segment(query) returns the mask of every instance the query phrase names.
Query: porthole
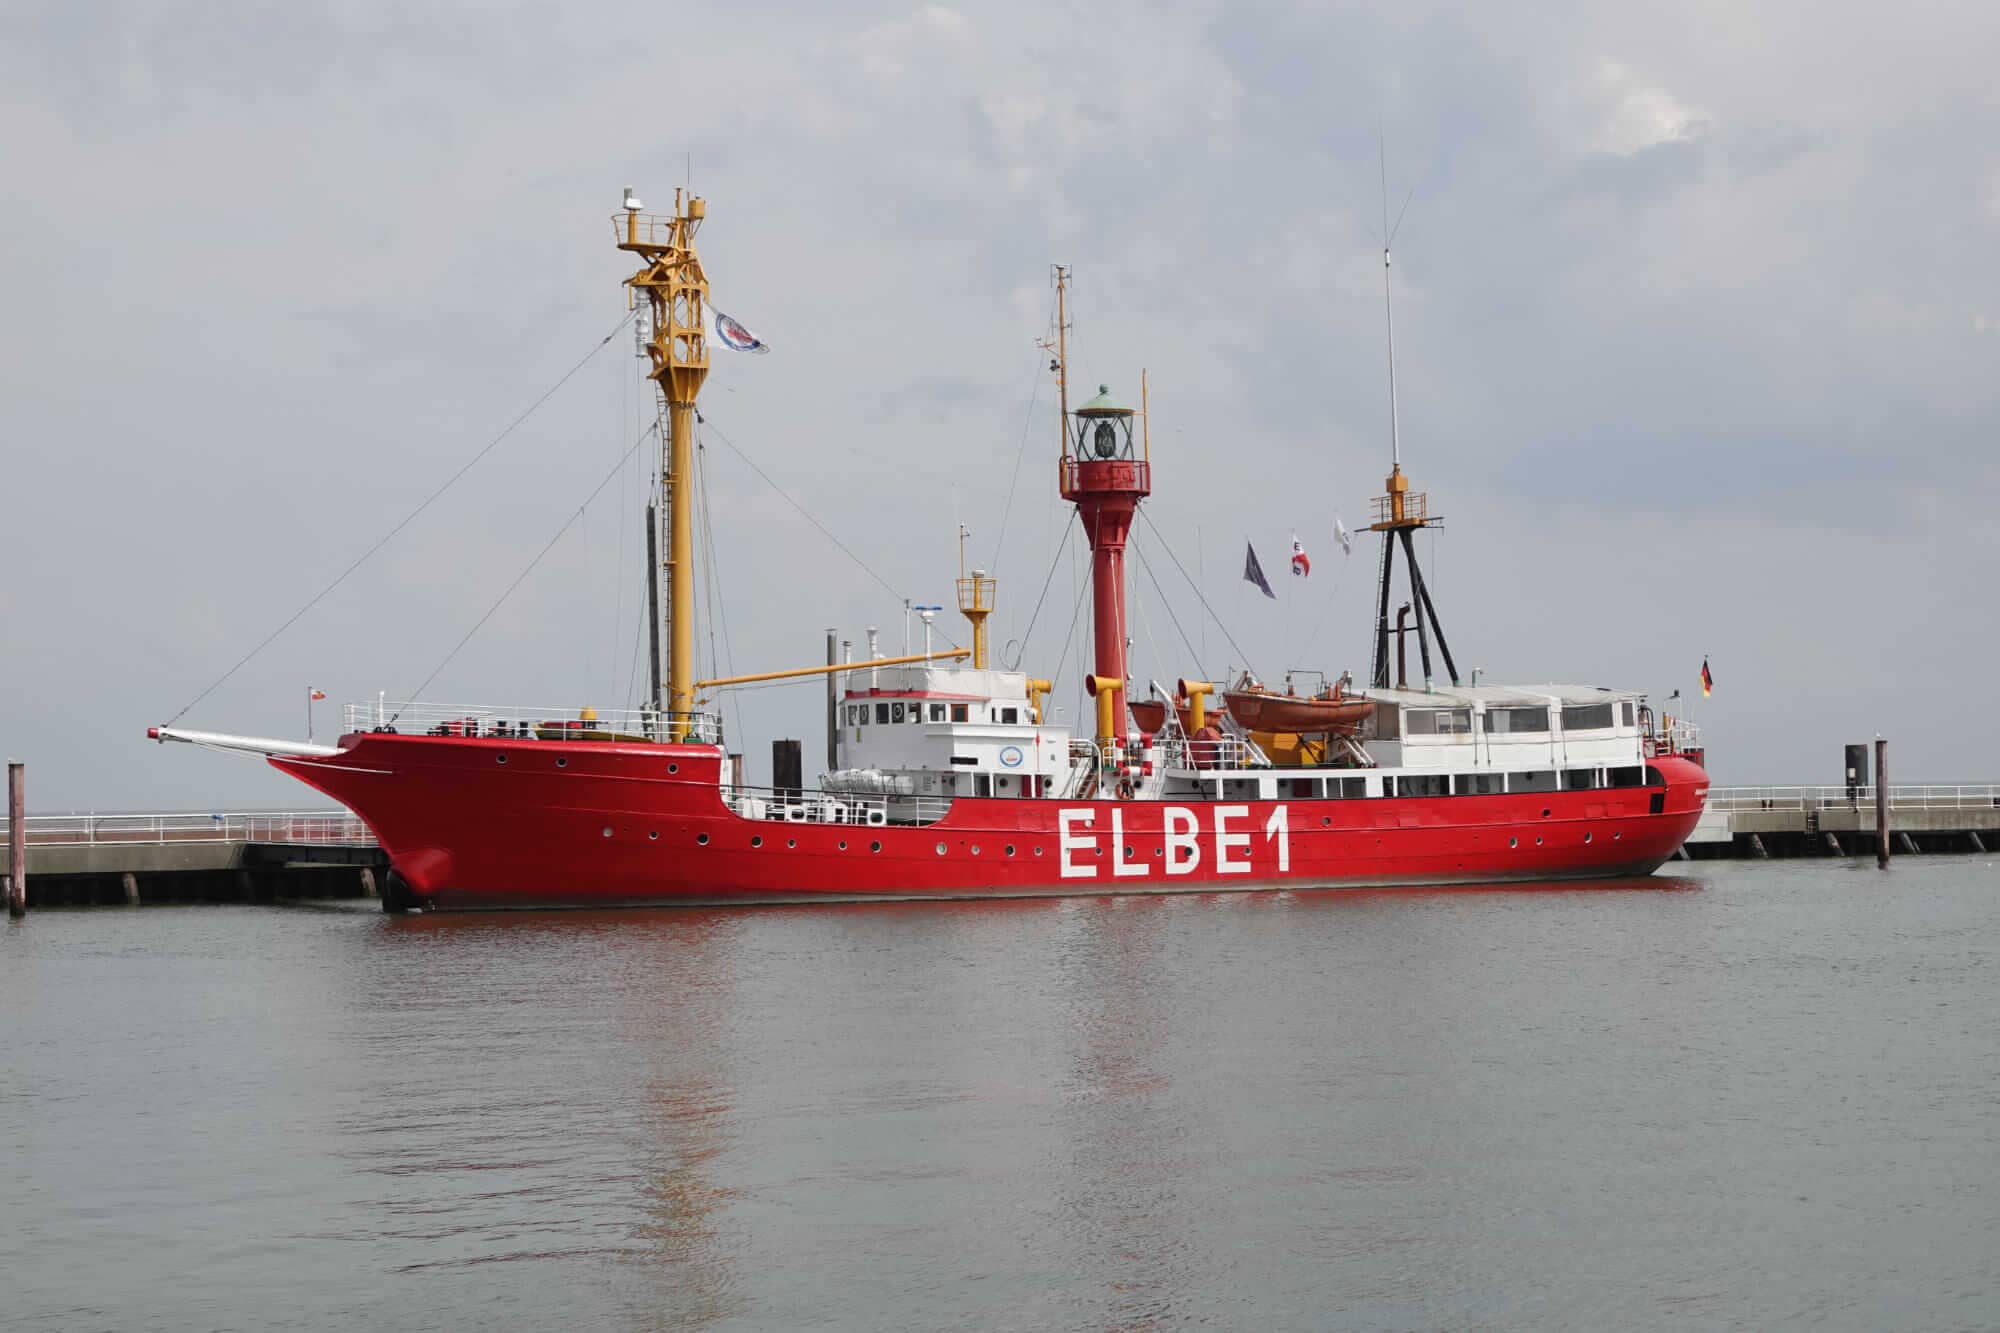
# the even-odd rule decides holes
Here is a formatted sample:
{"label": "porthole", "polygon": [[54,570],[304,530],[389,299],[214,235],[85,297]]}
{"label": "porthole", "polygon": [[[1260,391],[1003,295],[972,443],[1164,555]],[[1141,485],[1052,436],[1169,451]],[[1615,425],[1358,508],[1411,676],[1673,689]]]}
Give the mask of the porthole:
{"label": "porthole", "polygon": [[1153,854],[1156,859],[1160,859],[1163,855],[1163,848],[1159,847],[1156,847]]}
{"label": "porthole", "polygon": [[1615,831],[1613,835],[1614,841],[1618,840],[1622,840],[1622,831]]}
{"label": "porthole", "polygon": [[649,831],[649,840],[657,840],[659,836],[657,830]]}
{"label": "porthole", "polygon": [[881,849],[881,844],[879,840],[871,841],[870,848],[871,852],[875,853],[879,853]]}
{"label": "porthole", "polygon": [[495,756],[497,764],[505,765],[508,761],[508,756],[503,753]]}
{"label": "porthole", "polygon": [[1510,848],[1518,848],[1518,837],[1510,837],[1509,842]]}
{"label": "porthole", "polygon": [[1537,846],[1543,845],[1543,839],[1541,836],[1537,836],[1535,840]]}
{"label": "porthole", "polygon": [[753,835],[750,841],[751,848],[759,848],[763,845],[761,835]]}
{"label": "porthole", "polygon": [[607,839],[613,837],[613,829],[609,826],[607,826],[602,829],[602,836]]}
{"label": "porthole", "polygon": [[787,839],[787,847],[795,849],[797,845],[796,839]]}
{"label": "porthole", "polygon": [[1131,860],[1134,858],[1134,850],[1130,845],[1126,845],[1123,850],[1124,859]]}
{"label": "porthole", "polygon": [[567,758],[563,757],[558,757],[556,761],[557,767],[562,768],[567,767]]}
{"label": "porthole", "polygon": [[1550,816],[1551,812],[1551,808],[1543,808],[1541,812],[1541,817],[1546,818]]}
{"label": "porthole", "polygon": [[708,834],[704,832],[697,835],[697,841],[698,845],[704,846],[708,845],[710,839]]}
{"label": "porthole", "polygon": [[674,774],[678,772],[678,766],[677,762],[670,762],[667,767],[667,771],[671,774]]}
{"label": "porthole", "polygon": [[1593,834],[1589,832],[1586,832],[1583,839],[1584,843],[1588,844],[1593,841]]}
{"label": "porthole", "polygon": [[1043,848],[1038,845],[1033,848],[1033,854],[1038,857],[1043,855]]}
{"label": "porthole", "polygon": [[1325,827],[1330,826],[1330,816],[1322,816],[1322,826]]}
{"label": "porthole", "polygon": [[970,847],[971,855],[976,856],[980,855],[980,849],[979,845],[975,844]]}
{"label": "porthole", "polygon": [[848,844],[846,840],[840,840],[838,844],[838,849],[843,851],[848,849]]}
{"label": "porthole", "polygon": [[1014,856],[1016,850],[1014,845],[1010,844],[1005,846],[1005,855],[1009,857]]}

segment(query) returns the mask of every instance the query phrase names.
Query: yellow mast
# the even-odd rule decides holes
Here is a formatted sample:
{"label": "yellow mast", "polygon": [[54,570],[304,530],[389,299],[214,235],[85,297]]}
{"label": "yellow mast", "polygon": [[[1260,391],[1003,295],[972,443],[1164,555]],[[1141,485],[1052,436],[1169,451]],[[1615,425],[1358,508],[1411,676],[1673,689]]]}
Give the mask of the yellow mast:
{"label": "yellow mast", "polygon": [[685,739],[695,713],[695,644],[693,620],[692,437],[696,401],[710,364],[705,336],[708,285],[693,239],[705,215],[705,201],[677,189],[671,215],[646,215],[628,187],[622,217],[614,215],[618,248],[638,255],[644,266],[625,282],[634,298],[647,301],[652,335],[646,348],[669,421],[669,439],[663,443],[662,485],[667,501],[668,542],[664,565],[668,575],[669,654],[666,707],[670,739]]}

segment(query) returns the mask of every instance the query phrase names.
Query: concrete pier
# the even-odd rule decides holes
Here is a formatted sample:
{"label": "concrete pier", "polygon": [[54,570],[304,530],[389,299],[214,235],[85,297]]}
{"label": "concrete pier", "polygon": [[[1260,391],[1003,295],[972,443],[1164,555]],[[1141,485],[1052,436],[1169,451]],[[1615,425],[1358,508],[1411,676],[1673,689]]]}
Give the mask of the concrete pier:
{"label": "concrete pier", "polygon": [[[260,902],[298,898],[373,898],[388,859],[359,820],[344,810],[310,812],[27,817],[18,850],[25,874],[26,897],[38,906],[199,902]],[[18,848],[10,835],[6,854],[13,860]]]}
{"label": "concrete pier", "polygon": [[[1686,845],[1695,859],[1821,856],[1878,856],[1892,850],[1914,853],[1983,853],[2000,833],[2000,784],[1942,786],[1768,787],[1711,788],[1706,811]],[[1890,830],[1885,838],[1877,834],[1878,827]]]}

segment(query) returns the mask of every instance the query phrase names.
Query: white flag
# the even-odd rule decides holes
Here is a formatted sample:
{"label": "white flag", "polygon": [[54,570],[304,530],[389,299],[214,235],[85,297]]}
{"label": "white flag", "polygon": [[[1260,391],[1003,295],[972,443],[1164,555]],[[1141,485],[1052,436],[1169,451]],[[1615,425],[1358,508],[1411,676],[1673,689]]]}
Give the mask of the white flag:
{"label": "white flag", "polygon": [[1344,555],[1351,555],[1352,537],[1337,514],[1336,514],[1335,527],[1336,538],[1343,550]]}
{"label": "white flag", "polygon": [[705,302],[703,308],[707,337],[735,350],[763,354],[771,350],[769,345],[738,321]]}

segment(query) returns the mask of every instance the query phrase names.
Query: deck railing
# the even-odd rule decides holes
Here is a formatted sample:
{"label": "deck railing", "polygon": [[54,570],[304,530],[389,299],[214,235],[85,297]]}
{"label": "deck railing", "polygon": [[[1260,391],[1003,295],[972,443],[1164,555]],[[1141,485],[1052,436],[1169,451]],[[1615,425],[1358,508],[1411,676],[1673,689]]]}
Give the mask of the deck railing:
{"label": "deck railing", "polygon": [[[1725,812],[1766,811],[1805,811],[1859,807],[1872,808],[1875,801],[1875,786],[1866,785],[1850,788],[1843,786],[1819,786],[1711,787],[1707,800],[1707,809]],[[1890,785],[1887,789],[1890,809],[2000,809],[2000,784],[1940,785]]]}
{"label": "deck railing", "polygon": [[705,713],[672,714],[645,709],[589,709],[579,706],[522,706],[446,705],[421,702],[375,701],[343,705],[343,731],[350,732],[394,731],[401,734],[532,740],[566,739],[653,742],[682,741],[709,744],[722,744],[723,732],[719,715]]}
{"label": "deck railing", "polygon": [[[294,812],[160,813],[29,815],[26,822],[26,843],[30,846],[65,845],[112,845],[227,842],[290,843],[313,845],[373,845],[376,839],[361,819],[341,809]],[[7,830],[0,824],[0,845],[7,844]]]}
{"label": "deck railing", "polygon": [[727,785],[722,788],[724,803],[738,816],[748,820],[787,823],[831,824],[864,827],[934,823],[944,818],[953,804],[949,797],[905,795],[861,795],[810,789],[801,790]]}

